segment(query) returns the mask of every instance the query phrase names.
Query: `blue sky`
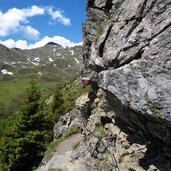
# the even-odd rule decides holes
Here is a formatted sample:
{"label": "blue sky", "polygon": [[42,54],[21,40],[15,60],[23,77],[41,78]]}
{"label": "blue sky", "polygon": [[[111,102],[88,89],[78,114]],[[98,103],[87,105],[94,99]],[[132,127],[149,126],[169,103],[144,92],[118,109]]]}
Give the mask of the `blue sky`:
{"label": "blue sky", "polygon": [[86,11],[86,0],[0,0],[0,43],[5,45],[10,48],[15,47],[25,49],[30,48],[34,48],[42,46],[50,41],[58,43],[64,46],[71,46],[82,43],[82,24],[86,19],[85,9]]}

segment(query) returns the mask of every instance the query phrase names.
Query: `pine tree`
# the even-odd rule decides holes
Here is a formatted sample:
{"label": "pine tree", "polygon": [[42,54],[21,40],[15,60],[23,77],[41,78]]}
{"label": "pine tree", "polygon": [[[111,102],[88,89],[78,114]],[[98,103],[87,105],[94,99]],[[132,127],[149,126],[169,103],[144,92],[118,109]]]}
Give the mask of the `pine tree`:
{"label": "pine tree", "polygon": [[46,120],[46,111],[45,113],[41,104],[40,105],[41,93],[37,85],[35,77],[33,77],[30,82],[30,87],[26,90],[26,94],[24,104],[20,109],[17,115],[16,123],[12,126],[7,129],[5,133],[5,136],[1,139],[0,144],[0,157],[1,155],[0,161],[1,165],[0,166],[4,168],[4,170],[16,171],[25,170],[31,170],[32,167],[41,160],[43,153],[42,153],[45,149],[46,145],[52,138],[52,131],[50,131],[52,123],[50,120]]}
{"label": "pine tree", "polygon": [[64,101],[62,97],[62,94],[60,90],[60,87],[56,87],[56,89],[55,89],[52,103],[51,107],[52,111],[52,115],[54,115],[52,117],[55,124],[58,120],[59,120],[60,116],[64,114]]}

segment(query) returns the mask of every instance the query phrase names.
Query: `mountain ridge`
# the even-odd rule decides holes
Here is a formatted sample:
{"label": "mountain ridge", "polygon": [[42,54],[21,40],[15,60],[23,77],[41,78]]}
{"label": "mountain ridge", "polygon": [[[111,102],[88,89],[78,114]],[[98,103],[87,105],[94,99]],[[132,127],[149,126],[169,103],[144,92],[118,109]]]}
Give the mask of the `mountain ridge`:
{"label": "mountain ridge", "polygon": [[62,74],[65,80],[66,79],[67,79],[78,74],[82,61],[82,47],[80,46],[69,47],[65,47],[65,48],[58,44],[53,42],[48,42],[45,46],[34,49],[29,49],[24,50],[17,48],[12,48],[10,49],[3,45],[0,45],[0,80],[3,80],[3,77],[8,77],[8,79],[21,78],[22,73],[25,73],[27,78],[28,73],[32,73],[32,72],[42,78],[45,73],[46,78],[49,75],[53,75],[51,78],[52,81],[55,81],[55,77],[56,77],[56,81],[58,81],[58,72],[60,78]]}

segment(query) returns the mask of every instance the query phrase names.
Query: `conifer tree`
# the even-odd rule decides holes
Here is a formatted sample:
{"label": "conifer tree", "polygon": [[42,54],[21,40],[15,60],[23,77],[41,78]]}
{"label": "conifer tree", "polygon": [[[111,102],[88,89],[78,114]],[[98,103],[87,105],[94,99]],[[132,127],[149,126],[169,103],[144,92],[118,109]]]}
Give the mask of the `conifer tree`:
{"label": "conifer tree", "polygon": [[52,117],[55,124],[58,120],[59,120],[60,116],[64,114],[64,101],[62,97],[62,94],[60,90],[60,87],[56,87],[55,91],[54,92],[52,104],[51,107],[52,105],[51,109],[52,107],[52,115],[53,115]]}
{"label": "conifer tree", "polygon": [[40,105],[41,93],[38,87],[37,88],[37,83],[35,77],[33,77],[30,82],[30,87],[26,91],[25,101],[23,105],[18,112],[15,124],[14,124],[6,130],[5,135],[0,142],[0,159],[1,167],[5,170],[15,171],[26,170],[31,170],[32,166],[41,161],[42,153],[45,149],[46,145],[52,138],[52,132],[49,127],[53,124],[48,120],[46,120],[46,114],[43,110],[42,106]]}

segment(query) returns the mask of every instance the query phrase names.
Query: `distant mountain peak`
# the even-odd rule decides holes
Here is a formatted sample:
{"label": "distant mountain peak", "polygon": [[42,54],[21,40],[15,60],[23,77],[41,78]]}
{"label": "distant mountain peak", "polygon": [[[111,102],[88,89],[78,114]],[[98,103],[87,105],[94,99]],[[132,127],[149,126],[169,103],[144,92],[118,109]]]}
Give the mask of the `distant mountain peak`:
{"label": "distant mountain peak", "polygon": [[49,42],[45,45],[55,45],[62,46],[54,42]]}

